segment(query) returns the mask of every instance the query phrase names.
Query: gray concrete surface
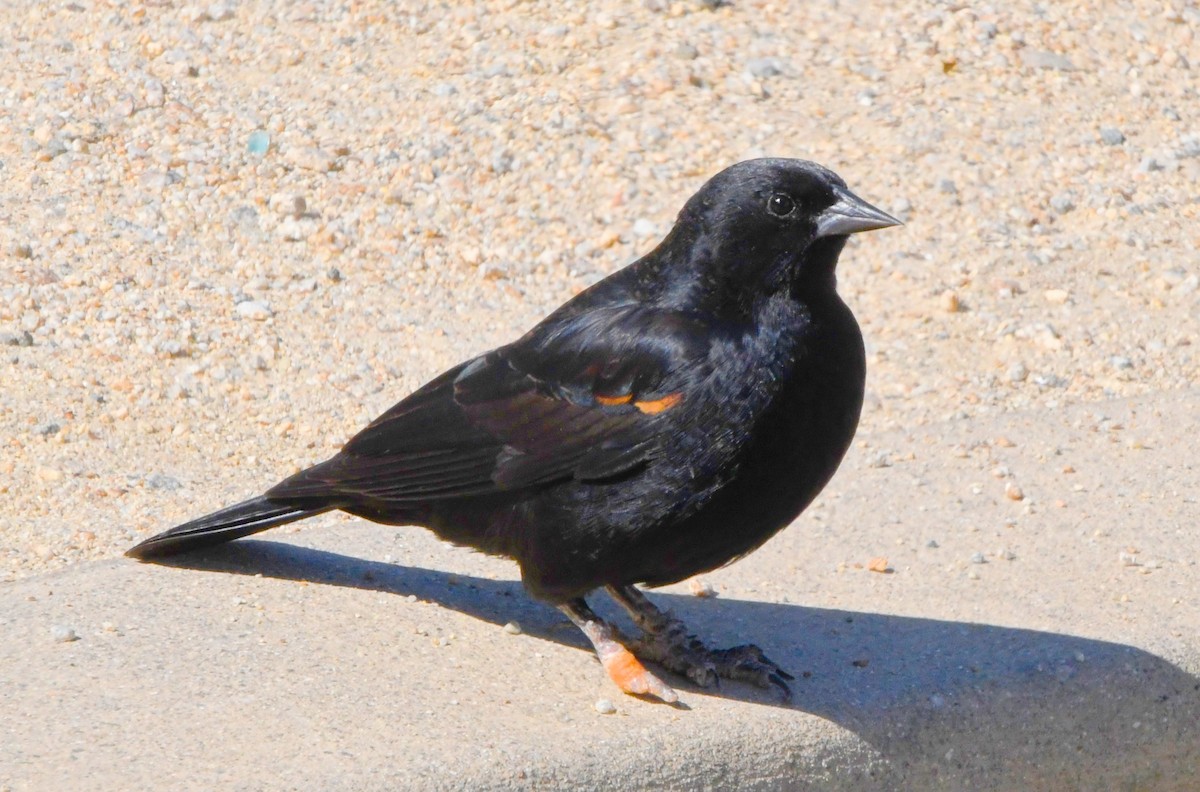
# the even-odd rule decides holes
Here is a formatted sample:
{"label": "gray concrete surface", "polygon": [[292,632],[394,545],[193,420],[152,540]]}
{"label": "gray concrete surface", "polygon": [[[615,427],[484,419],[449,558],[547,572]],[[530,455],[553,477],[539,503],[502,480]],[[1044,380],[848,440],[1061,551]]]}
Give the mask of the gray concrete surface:
{"label": "gray concrete surface", "polygon": [[[720,596],[701,600],[680,584],[655,595],[714,644],[754,641],[797,675],[791,705],[739,684],[704,692],[679,683],[684,705],[676,708],[621,696],[607,681],[582,639],[554,610],[526,598],[511,564],[443,545],[420,529],[395,529],[333,517],[157,567],[116,558],[0,585],[0,788],[7,790],[88,789],[635,789],[1194,790],[1200,788],[1200,617],[1196,579],[1200,470],[1194,456],[1199,391],[1187,390],[1054,411],[955,421],[863,436],[819,505],[752,557],[704,578]],[[870,556],[886,556],[891,573],[866,571]],[[618,712],[602,716],[593,707],[600,697],[614,701]]]}

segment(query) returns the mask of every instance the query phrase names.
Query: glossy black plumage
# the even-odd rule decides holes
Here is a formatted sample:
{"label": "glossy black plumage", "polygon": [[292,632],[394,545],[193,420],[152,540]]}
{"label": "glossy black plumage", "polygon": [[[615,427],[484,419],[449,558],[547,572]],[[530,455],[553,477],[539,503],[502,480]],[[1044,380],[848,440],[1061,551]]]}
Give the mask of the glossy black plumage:
{"label": "glossy black plumage", "polygon": [[853,196],[836,174],[799,160],[764,159],[740,163],[718,174],[687,202],[670,234],[649,254],[567,302],[517,341],[452,368],[381,415],[334,456],[275,485],[261,497],[173,529],[133,547],[128,555],[141,558],[177,553],[336,508],[383,523],[425,525],[448,540],[517,559],[527,588],[535,595],[562,604],[599,587],[670,583],[729,562],[759,546],[798,515],[833,475],[854,433],[862,402],[865,368],[862,338],[853,316],[836,293],[835,267],[848,233],[895,225],[896,221]]}

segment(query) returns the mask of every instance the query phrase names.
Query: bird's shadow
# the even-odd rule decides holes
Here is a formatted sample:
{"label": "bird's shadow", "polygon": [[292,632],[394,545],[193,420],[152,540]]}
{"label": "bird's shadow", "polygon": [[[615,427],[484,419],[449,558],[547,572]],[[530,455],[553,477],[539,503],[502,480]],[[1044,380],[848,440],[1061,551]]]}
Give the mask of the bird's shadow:
{"label": "bird's shadow", "polygon": [[[992,767],[1016,778],[1061,764],[1067,775],[1082,761],[1092,766],[1109,762],[1127,772],[1130,749],[1157,772],[1184,762],[1200,768],[1200,680],[1162,658],[1128,645],[1044,631],[729,599],[708,600],[656,592],[650,596],[680,617],[712,647],[753,641],[796,678],[791,701],[740,683],[689,692],[805,711],[852,731],[887,759],[946,778],[953,766]],[[554,608],[530,599],[517,581],[500,581],[374,561],[279,542],[248,540],[158,562],[168,566],[269,577],[413,596],[500,626],[516,620],[526,635],[591,651],[586,641]],[[601,615],[614,616],[616,610],[596,602]],[[688,683],[669,676],[671,684],[688,691]],[[1053,746],[1037,735],[1059,735]]]}

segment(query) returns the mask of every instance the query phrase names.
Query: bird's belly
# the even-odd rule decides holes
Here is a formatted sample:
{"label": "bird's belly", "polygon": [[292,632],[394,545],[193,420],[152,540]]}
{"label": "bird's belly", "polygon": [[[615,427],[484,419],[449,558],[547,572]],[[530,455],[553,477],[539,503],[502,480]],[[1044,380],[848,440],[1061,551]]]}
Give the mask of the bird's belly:
{"label": "bird's belly", "polygon": [[853,371],[824,373],[822,386],[806,377],[762,417],[736,473],[706,505],[688,519],[664,529],[655,539],[657,563],[640,571],[639,581],[655,586],[672,582],[724,565],[754,550],[795,519],[823,489],[837,469],[854,436],[863,402],[862,376]]}
{"label": "bird's belly", "polygon": [[790,405],[764,424],[761,440],[752,447],[738,475],[738,483],[758,495],[753,500],[763,503],[755,512],[776,530],[790,523],[815,497],[834,474],[851,442],[859,419],[862,395],[860,389],[856,396],[848,394],[833,402]]}

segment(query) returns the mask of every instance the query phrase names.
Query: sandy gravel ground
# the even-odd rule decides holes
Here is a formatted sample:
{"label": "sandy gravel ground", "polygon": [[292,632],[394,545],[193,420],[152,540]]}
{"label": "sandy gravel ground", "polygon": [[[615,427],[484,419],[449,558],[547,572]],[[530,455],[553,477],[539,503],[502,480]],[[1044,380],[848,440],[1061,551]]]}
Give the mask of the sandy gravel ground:
{"label": "sandy gravel ground", "polygon": [[[141,536],[252,493],[329,454],[370,418],[449,364],[515,336],[563,299],[654,246],[685,198],[708,176],[734,160],[766,154],[810,158],[836,169],[859,194],[907,220],[906,227],[853,240],[842,259],[842,289],[868,336],[870,374],[864,433],[1087,404],[1079,428],[1112,435],[1112,456],[1062,459],[1028,472],[998,465],[994,454],[963,446],[960,463],[978,472],[976,488],[1001,498],[995,521],[1018,539],[1045,509],[1079,509],[1079,501],[1039,498],[1044,478],[1082,474],[1098,484],[1160,452],[1105,406],[1111,399],[1180,389],[1200,381],[1200,42],[1200,11],[1193,2],[1084,3],[762,2],[525,3],[293,2],[5,2],[0,7],[0,580],[11,580],[118,553]],[[871,448],[870,466],[890,466],[915,450]],[[869,530],[840,556],[872,555]],[[1196,510],[1196,493],[1152,493]],[[1021,436],[994,439],[996,447],[1037,441]]]}
{"label": "sandy gravel ground", "polygon": [[[950,2],[611,0],[578,3],[0,0],[0,790],[172,787],[375,789],[414,788],[671,788],[956,789],[1196,789],[1200,487],[1193,438],[1200,424],[1200,5],[1190,2]],[[617,695],[578,634],[551,609],[520,596],[514,564],[448,548],[420,529],[375,528],[331,514],[175,569],[116,559],[137,538],[249,495],[330,454],[371,418],[449,364],[515,337],[565,298],[653,247],[689,193],[724,165],[759,154],[812,158],[839,171],[858,194],[907,220],[906,227],[852,239],[842,259],[841,285],[868,338],[869,384],[860,438],[826,494],[791,528],[741,563],[657,595],[718,646],[753,639],[799,676],[792,710],[744,686],[686,693],[687,713]]]}

